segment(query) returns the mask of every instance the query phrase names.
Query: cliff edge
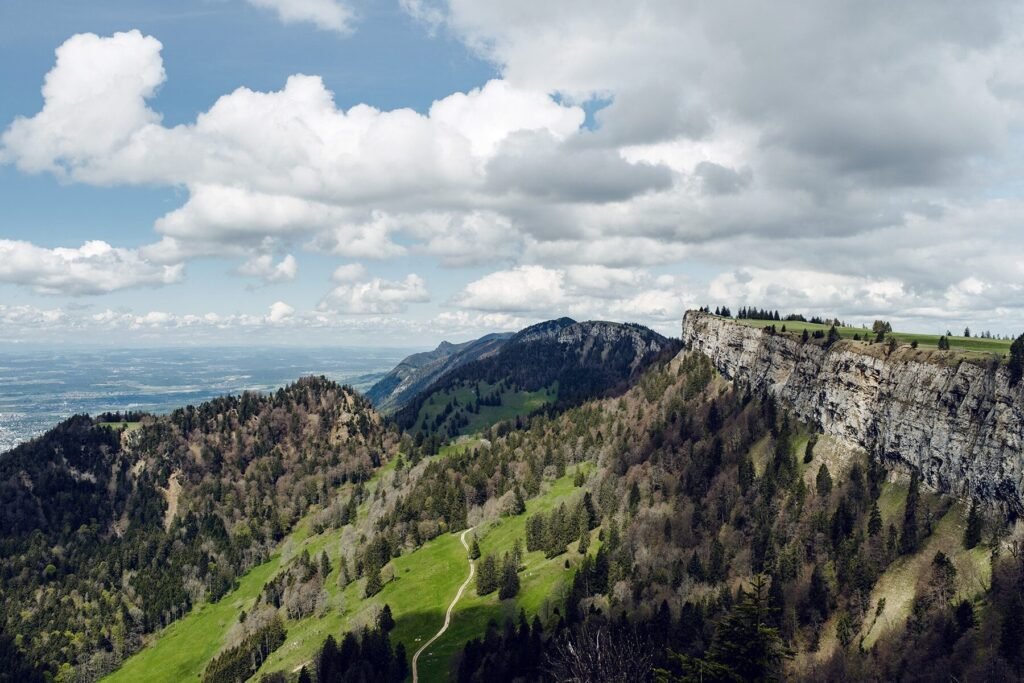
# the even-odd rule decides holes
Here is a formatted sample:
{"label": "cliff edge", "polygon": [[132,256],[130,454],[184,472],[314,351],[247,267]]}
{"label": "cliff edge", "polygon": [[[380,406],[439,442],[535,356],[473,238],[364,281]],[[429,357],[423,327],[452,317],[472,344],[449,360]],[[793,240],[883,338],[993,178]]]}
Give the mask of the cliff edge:
{"label": "cliff edge", "polygon": [[774,334],[700,311],[688,311],[682,322],[682,342],[689,348],[705,353],[723,375],[776,395],[799,419],[818,424],[826,434],[845,440],[881,458],[917,468],[924,483],[936,490],[1006,506],[1018,514],[1024,514],[1024,383],[1010,388],[1008,369],[995,363],[970,362],[903,346],[888,354],[883,347],[844,339],[828,346],[785,335]]}

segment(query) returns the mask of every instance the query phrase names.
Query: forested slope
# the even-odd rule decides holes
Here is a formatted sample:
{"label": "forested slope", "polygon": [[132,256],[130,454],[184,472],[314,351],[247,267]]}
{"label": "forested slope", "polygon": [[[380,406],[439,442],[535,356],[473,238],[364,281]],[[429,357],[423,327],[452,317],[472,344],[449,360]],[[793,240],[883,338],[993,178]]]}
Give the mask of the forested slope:
{"label": "forested slope", "polygon": [[310,506],[321,502],[343,482],[366,479],[393,452],[395,441],[365,400],[349,389],[320,378],[306,378],[269,396],[242,394],[179,410],[164,418],[147,418],[140,429],[121,433],[81,415],[0,457],[0,549],[3,631],[15,635],[26,658],[47,672],[89,681],[117,666],[122,658],[142,645],[144,636],[186,613],[194,604],[216,600],[232,588],[238,575],[262,561]]}

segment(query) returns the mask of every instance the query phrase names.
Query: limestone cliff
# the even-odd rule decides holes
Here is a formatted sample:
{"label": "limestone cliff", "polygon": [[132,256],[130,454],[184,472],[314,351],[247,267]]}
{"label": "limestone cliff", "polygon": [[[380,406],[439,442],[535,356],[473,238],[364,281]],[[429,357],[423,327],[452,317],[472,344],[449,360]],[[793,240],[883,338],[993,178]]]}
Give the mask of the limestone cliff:
{"label": "limestone cliff", "polygon": [[931,488],[964,497],[973,496],[1024,514],[1024,383],[1010,388],[1008,371],[996,363],[971,362],[946,354],[901,347],[888,354],[882,347],[844,339],[828,347],[786,335],[776,335],[720,317],[691,310],[683,318],[682,339],[685,345],[708,355],[721,373],[776,395],[800,419],[818,424],[825,433],[848,441],[884,459],[914,466]]}

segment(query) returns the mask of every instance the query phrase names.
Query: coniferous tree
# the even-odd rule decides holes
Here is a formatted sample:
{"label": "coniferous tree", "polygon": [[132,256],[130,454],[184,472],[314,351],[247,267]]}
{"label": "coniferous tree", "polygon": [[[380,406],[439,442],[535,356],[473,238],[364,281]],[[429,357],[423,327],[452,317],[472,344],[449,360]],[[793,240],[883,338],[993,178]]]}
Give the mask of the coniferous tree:
{"label": "coniferous tree", "polygon": [[640,502],[641,496],[638,483],[634,480],[629,490],[628,503],[629,510],[632,512],[636,512]]}
{"label": "coniferous tree", "polygon": [[396,623],[389,604],[385,604],[378,616],[377,625],[380,630],[386,633],[390,633],[395,627]]}
{"label": "coniferous tree", "polygon": [[1024,333],[1014,340],[1010,347],[1008,367],[1010,376],[1010,386],[1016,386],[1024,376]]}
{"label": "coniferous tree", "polygon": [[494,592],[498,587],[498,571],[496,561],[494,555],[486,555],[479,564],[477,575],[476,586],[478,595],[482,596]]}
{"label": "coniferous tree", "polygon": [[813,459],[814,450],[817,440],[817,434],[812,434],[808,440],[805,448],[803,460],[804,464],[810,463]]}
{"label": "coniferous tree", "polygon": [[829,330],[827,339],[826,346],[830,346],[836,342],[841,339],[841,337],[835,325],[832,325]]}
{"label": "coniferous tree", "polygon": [[819,468],[816,478],[816,490],[819,496],[826,497],[831,493],[833,482],[829,471],[826,464],[822,463]]}
{"label": "coniferous tree", "polygon": [[766,681],[780,678],[783,661],[793,655],[779,636],[778,629],[770,625],[771,610],[768,605],[766,581],[764,575],[756,575],[753,581],[753,591],[745,596],[718,625],[708,655],[708,659],[732,672],[737,679],[747,681]]}
{"label": "coniferous tree", "polygon": [[518,594],[520,587],[520,581],[518,575],[518,569],[515,559],[508,553],[506,553],[502,565],[502,571],[499,594],[499,599],[506,599],[511,598]]}
{"label": "coniferous tree", "polygon": [[382,590],[383,586],[379,568],[375,566],[372,566],[368,574],[364,594],[368,598],[374,596]]}
{"label": "coniferous tree", "polygon": [[476,537],[474,537],[473,541],[470,546],[469,557],[470,559],[475,560],[480,558],[481,554],[480,546]]}
{"label": "coniferous tree", "polygon": [[586,555],[589,548],[590,540],[590,534],[588,530],[581,531],[578,547],[578,552],[582,555]]}
{"label": "coniferous tree", "polygon": [[982,537],[983,527],[983,521],[976,501],[972,499],[964,534],[964,546],[968,549],[972,549],[980,543]]}
{"label": "coniferous tree", "polygon": [[883,524],[879,508],[876,500],[872,502],[868,526],[868,532],[870,536],[876,536],[881,532]]}
{"label": "coniferous tree", "polygon": [[400,642],[395,646],[394,654],[396,666],[394,681],[403,681],[409,676],[409,665],[406,650],[404,643]]}
{"label": "coniferous tree", "polygon": [[326,551],[322,551],[320,558],[320,567],[319,569],[322,580],[323,578],[325,581],[331,570],[331,565]]}
{"label": "coniferous tree", "polygon": [[912,474],[908,491],[900,541],[900,551],[904,554],[911,554],[917,550],[919,543],[919,524],[918,520],[919,490],[919,479],[916,469]]}
{"label": "coniferous tree", "polygon": [[753,483],[755,476],[755,472],[753,463],[748,453],[744,453],[741,457],[738,467],[738,481],[741,493],[746,494]]}

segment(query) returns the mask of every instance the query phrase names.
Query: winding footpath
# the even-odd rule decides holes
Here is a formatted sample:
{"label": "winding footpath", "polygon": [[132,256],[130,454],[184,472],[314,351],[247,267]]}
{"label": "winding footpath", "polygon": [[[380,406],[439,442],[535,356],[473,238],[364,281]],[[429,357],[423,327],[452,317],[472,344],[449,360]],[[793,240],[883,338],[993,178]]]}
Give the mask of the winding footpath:
{"label": "winding footpath", "polygon": [[[440,630],[417,650],[412,659],[412,679],[413,683],[418,683],[418,660],[421,654],[432,644],[445,633],[449,626],[453,609],[461,598],[474,577],[475,569],[474,562],[472,558],[468,559],[469,565],[469,574],[466,580],[461,586],[454,598],[448,607],[443,625]],[[467,552],[467,558],[469,549],[466,539],[467,534],[472,529],[467,529],[460,535],[460,540]]]}

